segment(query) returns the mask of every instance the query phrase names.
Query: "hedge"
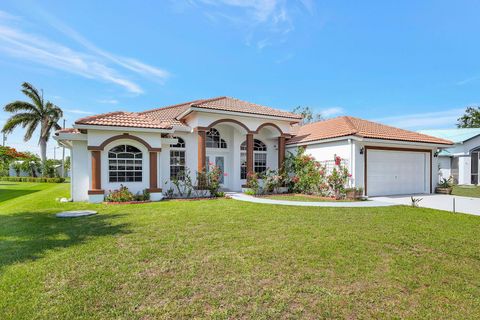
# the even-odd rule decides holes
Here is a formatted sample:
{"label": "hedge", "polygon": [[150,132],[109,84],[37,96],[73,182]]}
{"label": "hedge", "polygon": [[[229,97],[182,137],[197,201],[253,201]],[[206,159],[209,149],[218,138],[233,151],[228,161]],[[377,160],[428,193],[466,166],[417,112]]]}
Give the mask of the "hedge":
{"label": "hedge", "polygon": [[65,178],[59,177],[54,178],[40,177],[11,177],[7,176],[5,177],[0,177],[0,181],[19,182],[28,182],[49,183],[61,183],[65,182]]}

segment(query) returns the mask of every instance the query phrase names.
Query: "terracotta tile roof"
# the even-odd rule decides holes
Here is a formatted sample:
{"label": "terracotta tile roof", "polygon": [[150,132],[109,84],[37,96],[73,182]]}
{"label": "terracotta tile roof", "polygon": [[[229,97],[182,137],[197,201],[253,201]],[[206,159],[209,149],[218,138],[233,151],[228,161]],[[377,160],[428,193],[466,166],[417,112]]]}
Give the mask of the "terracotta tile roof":
{"label": "terracotta tile roof", "polygon": [[198,108],[202,108],[216,110],[228,111],[261,115],[280,117],[288,118],[297,120],[301,120],[302,118],[300,115],[289,112],[283,111],[260,105],[248,102],[233,98],[227,97],[221,97],[213,99],[205,100],[198,103],[194,103],[193,106]]}
{"label": "terracotta tile roof", "polygon": [[147,128],[164,129],[171,128],[171,124],[166,121],[159,121],[145,116],[138,113],[117,111],[114,112],[91,116],[79,119],[74,124],[91,125],[109,126],[128,127]]}
{"label": "terracotta tile roof", "polygon": [[229,97],[223,97],[225,96],[208,99],[202,99],[175,105],[142,112],[142,114],[159,118],[171,118],[172,116],[176,118],[186,111],[191,107],[208,109],[212,110],[227,111],[243,113],[282,117],[298,120],[302,118],[301,116],[293,113],[279,110]]}
{"label": "terracotta tile roof", "polygon": [[78,129],[72,128],[65,128],[63,129],[57,130],[55,133],[55,135],[58,135],[60,133],[69,133],[80,134],[80,131]]}
{"label": "terracotta tile roof", "polygon": [[296,127],[294,131],[295,136],[287,141],[287,144],[293,144],[310,142],[314,141],[347,136],[352,135],[366,138],[390,140],[440,144],[451,145],[451,141],[414,132],[385,125],[349,116],[343,116],[336,118]]}
{"label": "terracotta tile roof", "polygon": [[120,111],[91,116],[79,119],[75,124],[130,127],[146,128],[169,129],[174,126],[179,127],[188,127],[178,117],[191,107],[215,110],[228,111],[262,115],[282,117],[297,121],[301,119],[299,115],[251,103],[228,97],[218,97],[209,99],[201,99],[165,107],[155,109],[137,113],[133,112],[124,112]]}

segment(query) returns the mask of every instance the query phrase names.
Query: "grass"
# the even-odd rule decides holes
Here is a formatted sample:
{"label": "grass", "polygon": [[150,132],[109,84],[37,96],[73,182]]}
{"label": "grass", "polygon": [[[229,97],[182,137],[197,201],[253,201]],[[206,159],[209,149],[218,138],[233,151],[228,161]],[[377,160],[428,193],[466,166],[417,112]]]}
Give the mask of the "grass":
{"label": "grass", "polygon": [[277,194],[273,195],[263,195],[260,197],[264,198],[278,200],[296,201],[307,202],[317,202],[334,201],[338,202],[339,201],[343,202],[344,201],[354,201],[352,200],[337,200],[325,197],[315,196],[311,195],[293,194]]}
{"label": "grass", "polygon": [[457,186],[453,186],[452,195],[469,197],[473,197],[480,198],[480,186],[463,186],[455,185]]}
{"label": "grass", "polygon": [[43,183],[30,183],[14,182],[10,182],[0,181],[0,203],[4,201],[12,199],[33,193],[50,188],[55,184]]}
{"label": "grass", "polygon": [[[0,203],[0,319],[104,319],[205,318],[441,318],[472,319],[480,317],[480,217],[403,206],[380,208],[331,208],[272,206],[230,200],[174,201],[136,205],[117,206],[54,202],[54,198],[68,195],[68,184],[34,186],[14,184],[10,190],[37,190]],[[60,219],[53,217],[55,212],[82,208],[98,210],[99,214],[91,217],[72,219]]]}

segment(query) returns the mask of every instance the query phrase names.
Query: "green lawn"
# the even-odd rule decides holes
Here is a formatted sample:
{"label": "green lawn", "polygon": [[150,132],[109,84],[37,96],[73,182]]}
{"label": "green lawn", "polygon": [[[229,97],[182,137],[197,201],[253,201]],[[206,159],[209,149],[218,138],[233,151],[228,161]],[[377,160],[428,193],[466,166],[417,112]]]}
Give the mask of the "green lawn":
{"label": "green lawn", "polygon": [[[292,194],[280,195],[276,194],[278,195],[272,195],[260,196],[263,198],[279,200],[295,201],[310,202],[320,202],[331,201],[335,201],[335,200],[323,197],[310,196],[297,194]],[[352,201],[350,200],[336,200],[339,201]]]}
{"label": "green lawn", "polygon": [[[0,319],[92,319],[247,318],[263,319],[282,318],[430,318],[475,319],[480,317],[480,217],[409,207],[368,208],[327,208],[260,205],[232,200],[176,201],[138,205],[116,206],[55,202],[54,198],[68,195],[68,184],[38,185],[24,183],[11,185],[16,197],[0,203]],[[97,216],[73,219],[57,219],[53,214],[64,209],[92,208],[101,212]],[[8,198],[7,186],[3,183],[2,198]],[[16,190],[23,190],[21,197]]]}
{"label": "green lawn", "polygon": [[469,197],[476,197],[480,198],[480,186],[454,186],[453,189],[452,193],[453,195]]}

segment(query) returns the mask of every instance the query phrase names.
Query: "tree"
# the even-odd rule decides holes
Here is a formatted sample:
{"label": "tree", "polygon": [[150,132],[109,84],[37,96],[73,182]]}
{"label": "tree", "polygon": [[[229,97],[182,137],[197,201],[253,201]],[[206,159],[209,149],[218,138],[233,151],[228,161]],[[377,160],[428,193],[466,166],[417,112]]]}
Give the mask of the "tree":
{"label": "tree", "polygon": [[300,115],[303,117],[302,124],[306,124],[314,122],[323,120],[322,114],[318,113],[314,113],[311,108],[307,106],[308,107],[296,106],[292,111],[292,112]]}
{"label": "tree", "polygon": [[45,102],[42,95],[39,94],[38,90],[29,83],[26,82],[22,84],[22,91],[32,102],[18,101],[11,102],[3,107],[6,112],[15,113],[6,122],[2,130],[3,133],[10,133],[19,125],[27,129],[23,139],[26,141],[30,140],[37,127],[40,125],[40,131],[39,142],[42,162],[46,160],[47,143],[53,130],[61,129],[60,125],[57,123],[63,115],[63,112],[60,108],[49,101]]}
{"label": "tree", "polygon": [[16,176],[19,177],[22,170],[22,162],[18,161],[16,161],[12,163],[12,167],[15,172]]}
{"label": "tree", "polygon": [[25,154],[17,151],[16,149],[6,146],[0,146],[0,174],[3,175],[7,175],[8,173],[9,167],[11,162],[15,160],[22,159],[25,157]]}
{"label": "tree", "polygon": [[24,172],[28,172],[32,177],[37,177],[37,173],[40,169],[41,167],[41,163],[40,159],[37,155],[30,152],[25,152],[26,159],[22,162],[22,164],[21,168]]}
{"label": "tree", "polygon": [[467,107],[463,116],[459,118],[458,119],[457,127],[462,128],[480,128],[480,106],[475,106],[477,107]]}
{"label": "tree", "polygon": [[67,171],[68,173],[71,167],[71,158],[70,156],[66,156],[64,164],[64,177],[67,176]]}

